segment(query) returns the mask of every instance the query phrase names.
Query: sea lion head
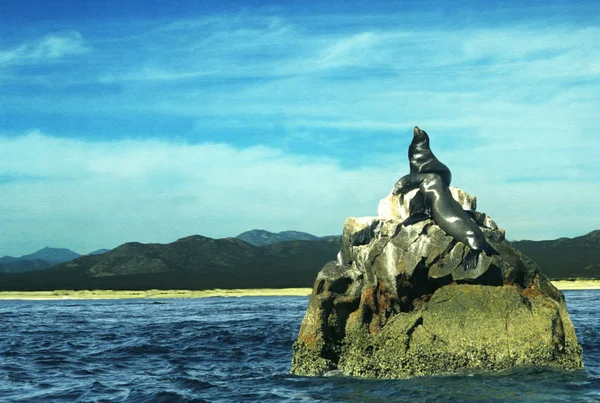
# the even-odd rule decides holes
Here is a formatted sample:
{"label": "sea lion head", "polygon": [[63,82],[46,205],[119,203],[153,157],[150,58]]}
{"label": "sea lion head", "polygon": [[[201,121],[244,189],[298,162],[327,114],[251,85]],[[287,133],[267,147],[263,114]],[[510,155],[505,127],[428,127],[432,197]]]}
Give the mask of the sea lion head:
{"label": "sea lion head", "polygon": [[429,138],[427,133],[419,128],[418,126],[415,126],[413,130],[413,143],[421,143],[428,146],[429,144]]}
{"label": "sea lion head", "polygon": [[435,156],[431,150],[430,145],[430,140],[428,134],[417,126],[415,126],[413,130],[413,138],[408,151],[408,155],[410,170],[411,173],[437,173],[442,179],[447,186],[449,186],[451,182],[451,173],[447,166],[440,162]]}

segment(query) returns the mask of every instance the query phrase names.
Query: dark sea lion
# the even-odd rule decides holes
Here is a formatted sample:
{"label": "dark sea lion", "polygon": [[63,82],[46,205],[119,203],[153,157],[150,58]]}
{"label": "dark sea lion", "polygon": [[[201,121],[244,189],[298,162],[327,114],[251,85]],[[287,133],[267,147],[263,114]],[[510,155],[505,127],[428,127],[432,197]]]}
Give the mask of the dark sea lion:
{"label": "dark sea lion", "polygon": [[448,167],[437,159],[431,150],[429,137],[427,133],[416,126],[413,130],[413,139],[409,147],[408,154],[410,169],[410,173],[436,173],[441,177],[445,185],[449,186],[451,182],[451,173]]}
{"label": "dark sea lion", "polygon": [[479,253],[484,252],[488,255],[494,255],[499,254],[494,248],[489,245],[483,233],[477,224],[453,197],[443,178],[438,173],[410,173],[399,180],[394,187],[393,194],[403,194],[413,189],[419,188],[430,210],[429,214],[438,226],[449,235],[468,246],[471,250],[463,260],[463,268],[467,270],[474,269],[478,261]]}

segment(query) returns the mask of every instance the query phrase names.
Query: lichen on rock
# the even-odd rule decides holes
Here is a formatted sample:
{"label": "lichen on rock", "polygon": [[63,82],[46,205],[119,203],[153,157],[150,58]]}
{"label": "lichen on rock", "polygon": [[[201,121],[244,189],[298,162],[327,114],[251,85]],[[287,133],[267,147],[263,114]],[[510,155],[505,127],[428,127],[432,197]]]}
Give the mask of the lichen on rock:
{"label": "lichen on rock", "polygon": [[563,294],[552,285],[534,262],[515,249],[505,239],[504,232],[488,215],[475,211],[476,199],[458,188],[452,188],[452,195],[472,216],[484,233],[488,242],[500,254],[491,256],[482,253],[473,271],[463,269],[463,260],[469,251],[469,247],[447,235],[432,219],[426,219],[407,225],[405,219],[426,209],[417,192],[402,197],[391,195],[380,202],[377,217],[349,218],[345,222],[338,260],[328,263],[317,276],[304,320],[294,347],[291,373],[299,375],[323,375],[333,370],[352,376],[395,378],[467,371],[500,370],[518,366],[548,366],[569,369],[582,369],[582,352],[566,308]]}

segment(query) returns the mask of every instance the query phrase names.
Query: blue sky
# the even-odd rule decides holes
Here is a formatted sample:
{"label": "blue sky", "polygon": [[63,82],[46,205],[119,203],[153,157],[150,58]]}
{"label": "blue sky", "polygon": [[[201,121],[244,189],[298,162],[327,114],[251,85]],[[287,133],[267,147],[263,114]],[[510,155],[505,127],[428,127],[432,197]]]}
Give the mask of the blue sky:
{"label": "blue sky", "polygon": [[131,241],[166,243],[193,233],[225,238],[256,227],[274,231],[293,229],[321,235],[340,233],[345,217],[375,215],[379,200],[387,195],[397,179],[408,172],[407,149],[414,124],[429,132],[433,151],[453,171],[453,184],[478,197],[478,210],[488,213],[506,230],[508,239],[546,239],[581,235],[600,227],[596,204],[600,197],[600,12],[597,2],[475,1],[403,2],[218,1],[16,1],[0,0],[0,198],[0,255],[21,255],[46,246],[67,247],[82,253]]}

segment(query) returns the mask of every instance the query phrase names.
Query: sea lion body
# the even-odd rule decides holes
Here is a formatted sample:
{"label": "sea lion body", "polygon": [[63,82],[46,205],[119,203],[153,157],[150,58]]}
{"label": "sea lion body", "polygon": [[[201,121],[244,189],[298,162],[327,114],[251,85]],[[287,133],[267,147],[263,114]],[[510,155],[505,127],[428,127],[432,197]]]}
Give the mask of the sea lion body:
{"label": "sea lion body", "polygon": [[484,252],[489,255],[499,254],[496,250],[489,245],[483,233],[477,224],[453,197],[443,178],[438,173],[411,173],[400,179],[396,184],[393,193],[398,194],[405,193],[416,188],[420,189],[430,210],[430,214],[436,224],[452,237],[468,246],[476,255],[470,254],[464,264],[465,269],[471,269],[475,267],[479,253]]}
{"label": "sea lion body", "polygon": [[449,186],[451,182],[451,173],[448,167],[437,159],[431,150],[429,137],[427,133],[416,126],[413,131],[413,139],[409,147],[408,155],[410,168],[410,173],[434,173],[439,175],[446,186]]}

